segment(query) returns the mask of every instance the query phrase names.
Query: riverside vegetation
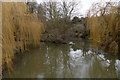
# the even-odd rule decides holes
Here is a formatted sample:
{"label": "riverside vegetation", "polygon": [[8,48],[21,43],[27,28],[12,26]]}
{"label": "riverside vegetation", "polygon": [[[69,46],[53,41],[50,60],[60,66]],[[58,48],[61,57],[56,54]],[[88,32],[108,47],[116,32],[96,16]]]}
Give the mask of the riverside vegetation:
{"label": "riverside vegetation", "polygon": [[[83,38],[83,40],[87,40],[91,41],[91,44],[95,45],[95,48],[101,49],[105,51],[116,55],[120,54],[120,45],[119,47],[120,41],[120,8],[115,5],[117,4],[105,3],[104,5],[99,3],[93,5],[91,9],[89,11],[87,15],[87,17],[83,18],[76,17],[76,15],[72,20],[72,15],[75,9],[74,9],[76,5],[75,3],[71,3],[63,2],[61,4],[56,2],[47,2],[39,4],[32,2],[22,3],[24,2],[14,2],[8,3],[10,2],[6,2],[2,3],[2,27],[2,42],[3,40],[2,46],[3,54],[2,58],[2,62],[3,70],[8,68],[9,72],[12,71],[12,66],[14,62],[13,61],[15,60],[15,56],[17,53],[21,55],[23,52],[28,51],[33,48],[40,46],[40,42],[50,42],[60,44],[67,44],[75,38],[80,39],[78,38]],[[16,58],[18,57],[20,56],[16,56]]]}
{"label": "riverside vegetation", "polygon": [[105,4],[100,3],[94,4],[90,10],[89,9],[88,17],[90,17],[86,20],[88,20],[87,23],[88,26],[87,26],[90,32],[90,38],[95,42],[93,43],[97,42],[97,44],[99,47],[100,48],[114,54],[120,53],[120,45],[119,47],[120,41],[120,7],[114,5],[117,5],[115,4],[116,3],[112,4],[109,2]]}
{"label": "riverside vegetation", "polygon": [[28,51],[30,48],[31,47],[35,47],[39,45],[40,43],[40,39],[41,35],[40,35],[43,29],[43,25],[40,21],[39,19],[38,21],[37,15],[33,13],[29,13],[28,8],[28,7],[25,3],[19,2],[18,3],[12,2],[6,2],[2,3],[2,11],[3,9],[2,14],[3,14],[2,17],[3,26],[2,33],[3,31],[2,35],[3,43],[2,45],[3,49],[2,55],[3,54],[2,60],[3,62],[2,61],[3,68],[7,67],[8,68],[11,70],[12,70],[12,66],[14,57],[16,53],[20,53],[24,51]]}

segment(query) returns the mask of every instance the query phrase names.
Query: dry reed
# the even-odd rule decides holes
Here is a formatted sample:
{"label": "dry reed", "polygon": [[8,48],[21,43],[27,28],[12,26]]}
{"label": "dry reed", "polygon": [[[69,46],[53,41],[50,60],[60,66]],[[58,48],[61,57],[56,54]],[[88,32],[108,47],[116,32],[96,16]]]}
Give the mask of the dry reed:
{"label": "dry reed", "polygon": [[3,3],[2,4],[2,8],[3,12],[2,19],[3,23],[2,21],[3,26],[2,33],[3,45],[2,43],[3,49],[3,53],[2,51],[3,56],[2,58],[3,66],[5,66],[10,69],[12,70],[12,66],[15,53],[24,52],[24,51],[29,49],[29,47],[35,47],[39,45],[41,34],[43,28],[43,24],[38,20],[37,15],[32,13],[30,15],[27,8],[27,5],[25,3],[21,2],[5,2]]}
{"label": "dry reed", "polygon": [[[88,26],[87,26],[90,31],[90,37],[94,42],[98,42],[98,43],[97,47],[98,45],[102,46],[103,49],[108,51],[109,52],[114,53],[118,53],[118,33],[119,35],[118,31],[120,26],[120,15],[118,13],[119,10],[117,9],[119,8],[111,5],[105,4],[107,5],[103,7],[99,7],[99,10],[97,6],[97,11],[93,11],[96,13],[92,13],[92,14],[91,16],[91,11],[94,10],[96,10],[94,6],[89,12],[89,16],[87,17],[89,17],[87,21]],[[101,4],[96,4],[99,5]]]}

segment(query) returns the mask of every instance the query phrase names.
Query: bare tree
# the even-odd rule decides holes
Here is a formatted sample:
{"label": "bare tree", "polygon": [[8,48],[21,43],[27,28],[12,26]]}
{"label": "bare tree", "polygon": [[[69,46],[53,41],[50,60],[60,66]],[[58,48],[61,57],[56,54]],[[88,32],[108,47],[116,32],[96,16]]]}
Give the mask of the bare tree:
{"label": "bare tree", "polygon": [[50,2],[52,1],[42,3],[40,4],[43,9],[44,7],[45,14],[47,19],[53,19],[64,18],[68,18],[66,17],[71,18],[72,16],[72,15],[75,11],[77,5],[79,5],[75,2],[73,1],[69,2],[71,1],[67,2],[61,0],[61,2]]}
{"label": "bare tree", "polygon": [[62,1],[61,8],[62,6],[63,17],[66,17],[71,18],[72,15],[75,11],[75,9],[78,4],[77,3],[73,1],[69,2]]}

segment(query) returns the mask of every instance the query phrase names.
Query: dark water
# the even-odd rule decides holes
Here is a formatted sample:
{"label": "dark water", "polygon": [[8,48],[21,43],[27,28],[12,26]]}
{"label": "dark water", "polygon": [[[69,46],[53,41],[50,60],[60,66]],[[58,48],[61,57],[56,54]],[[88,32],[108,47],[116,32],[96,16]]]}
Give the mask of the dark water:
{"label": "dark water", "polygon": [[13,67],[13,72],[9,75],[7,72],[4,76],[4,77],[19,78],[118,78],[120,75],[120,60],[116,58],[118,57],[110,54],[105,53],[99,50],[94,50],[91,46],[88,41],[82,40],[80,40],[75,43],[69,42],[73,45],[65,44],[58,44],[46,43],[42,43],[42,46],[39,48],[34,49],[29,52],[24,53],[24,56],[22,57],[18,57],[20,58],[18,64]]}

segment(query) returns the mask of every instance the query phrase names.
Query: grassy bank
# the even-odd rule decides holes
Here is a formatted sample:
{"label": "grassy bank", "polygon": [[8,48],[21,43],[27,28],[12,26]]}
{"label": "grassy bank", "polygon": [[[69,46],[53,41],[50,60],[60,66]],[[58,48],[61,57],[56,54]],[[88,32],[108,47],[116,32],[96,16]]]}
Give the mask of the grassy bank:
{"label": "grassy bank", "polygon": [[29,13],[28,10],[28,6],[24,3],[20,2],[22,3],[11,2],[9,3],[6,2],[2,3],[2,22],[3,20],[2,25],[3,27],[2,32],[3,42],[2,47],[3,45],[3,50],[2,54],[3,54],[2,60],[3,66],[4,66],[12,70],[12,66],[15,53],[23,52],[29,50],[30,47],[35,47],[39,45],[41,35],[40,35],[43,29],[43,25],[38,19],[36,15],[37,14],[31,13]]}
{"label": "grassy bank", "polygon": [[[91,38],[94,42],[94,43],[96,42],[98,46],[104,50],[106,50],[108,52],[117,54],[118,52],[118,47],[120,46],[118,46],[120,38],[119,34],[120,34],[119,32],[120,28],[120,19],[119,8],[114,6],[110,4],[105,4],[105,6],[103,6],[100,4],[96,4],[95,6],[97,7],[93,7],[89,12],[89,17],[87,21],[87,25],[89,26],[87,26],[90,32],[90,40]],[[98,6],[102,6],[100,7],[98,9]],[[94,11],[94,12],[92,11],[93,9]],[[90,14],[92,13],[93,15]],[[98,11],[95,11],[96,10]]]}

